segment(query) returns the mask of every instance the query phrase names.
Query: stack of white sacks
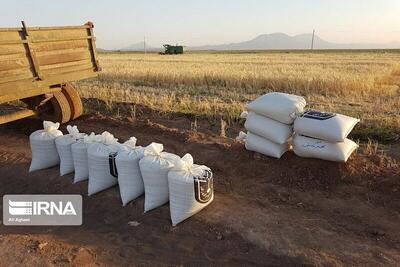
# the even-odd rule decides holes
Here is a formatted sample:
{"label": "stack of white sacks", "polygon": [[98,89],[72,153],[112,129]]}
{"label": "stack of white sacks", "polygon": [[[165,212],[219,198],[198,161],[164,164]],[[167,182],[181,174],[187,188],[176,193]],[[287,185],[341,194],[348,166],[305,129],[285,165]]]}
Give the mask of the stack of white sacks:
{"label": "stack of white sacks", "polygon": [[32,153],[32,159],[30,171],[38,170],[60,165],[60,176],[74,172],[74,183],[88,179],[88,196],[93,195],[119,184],[120,193],[123,207],[145,193],[145,212],[149,211],[170,202],[170,213],[173,226],[192,216],[210,204],[213,200],[213,176],[211,170],[206,166],[194,164],[192,156],[188,154],[181,158],[174,154],[163,151],[163,144],[153,143],[144,148],[136,145],[136,138],[132,137],[122,145],[110,132],[104,132],[100,135],[80,133],[76,126],[67,126],[68,135],[64,135],[58,129],[60,124],[44,121],[44,129],[31,133],[30,142]]}
{"label": "stack of white sacks", "polygon": [[248,112],[242,113],[242,117],[246,117],[245,127],[247,131],[247,134],[241,132],[238,139],[245,140],[246,149],[264,154],[265,155],[276,158],[280,158],[290,147],[290,141],[293,135],[293,123],[297,115],[301,114],[306,104],[305,98],[299,96],[274,92],[263,95],[247,105]]}
{"label": "stack of white sacks", "polygon": [[293,141],[293,150],[295,154],[302,157],[317,158],[331,161],[346,162],[350,156],[358,147],[358,145],[347,137],[352,130],[359,121],[358,119],[339,114],[322,112],[312,110],[308,110],[296,119],[294,125],[294,130],[296,134]]}
{"label": "stack of white sacks", "polygon": [[317,158],[331,161],[346,162],[349,157],[358,147],[356,143],[346,138],[359,121],[358,119],[339,114],[322,112],[313,110],[304,110],[306,103],[303,97],[294,95],[274,92],[263,95],[247,105],[248,112],[243,112],[241,117],[246,118],[245,127],[248,133],[240,132],[237,139],[245,141],[246,149],[267,155],[272,157],[279,158],[292,147],[296,155],[303,157]]}

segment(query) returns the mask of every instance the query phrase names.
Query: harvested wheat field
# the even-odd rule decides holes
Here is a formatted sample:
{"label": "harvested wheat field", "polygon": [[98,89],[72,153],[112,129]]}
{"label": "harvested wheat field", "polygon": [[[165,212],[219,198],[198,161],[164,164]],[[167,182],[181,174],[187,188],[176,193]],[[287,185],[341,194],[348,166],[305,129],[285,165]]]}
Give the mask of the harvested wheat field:
{"label": "harvested wheat field", "polygon": [[[105,110],[116,116],[136,115],[143,106],[165,116],[172,111],[191,115],[193,125],[197,119],[205,118],[212,122],[220,123],[221,118],[227,122],[227,128],[240,126],[239,116],[246,103],[267,92],[278,91],[301,95],[306,98],[309,108],[341,113],[361,119],[361,123],[352,134],[352,138],[364,141],[371,139],[384,143],[398,141],[400,137],[400,50],[348,51],[315,51],[237,52],[201,52],[175,56],[161,56],[157,54],[127,53],[101,53],[100,58],[103,70],[98,78],[79,82],[77,86],[82,96],[88,99],[93,98],[106,101],[97,106],[98,101],[90,102],[89,108]],[[133,104],[126,108],[118,106],[120,102]]]}
{"label": "harvested wheat field", "polygon": [[28,173],[30,154],[28,137],[30,133],[42,127],[40,119],[26,119],[1,126],[0,137],[0,190],[3,195],[8,193],[19,194],[80,194],[84,196],[83,223],[81,227],[46,227],[24,226],[14,227],[0,226],[0,249],[1,265],[14,264],[36,266],[110,266],[147,265],[151,266],[180,265],[192,265],[245,266],[252,265],[285,266],[309,265],[326,266],[355,265],[372,266],[396,266],[400,259],[399,211],[400,207],[400,166],[394,157],[365,152],[369,149],[362,149],[345,164],[301,158],[287,152],[281,160],[272,159],[245,150],[242,144],[232,139],[180,128],[186,122],[186,118],[177,115],[169,120],[159,119],[157,123],[148,119],[131,118],[117,119],[98,113],[84,116],[73,122],[84,132],[100,132],[108,128],[122,141],[135,134],[140,145],[146,145],[152,142],[162,142],[167,150],[181,156],[185,153],[191,153],[199,163],[209,165],[215,173],[214,185],[215,200],[209,207],[176,227],[171,227],[168,204],[143,215],[144,196],[125,207],[121,207],[118,186],[91,197],[87,197],[87,182],[72,184],[73,173],[59,178],[59,167]]}

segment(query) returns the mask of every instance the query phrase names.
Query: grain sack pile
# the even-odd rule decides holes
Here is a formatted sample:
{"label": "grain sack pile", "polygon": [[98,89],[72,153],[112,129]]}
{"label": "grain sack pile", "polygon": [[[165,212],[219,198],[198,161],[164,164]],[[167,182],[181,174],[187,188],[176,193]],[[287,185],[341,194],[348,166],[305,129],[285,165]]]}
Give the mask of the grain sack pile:
{"label": "grain sack pile", "polygon": [[144,157],[139,162],[140,169],[144,184],[145,194],[145,199],[144,212],[146,212],[163,205],[169,201],[168,176],[168,172],[174,165],[174,164],[180,157],[171,153],[163,152],[163,144],[153,143],[144,149]]}
{"label": "grain sack pile", "polygon": [[72,126],[68,125],[67,128],[68,134],[61,136],[57,137],[55,141],[56,146],[60,160],[60,176],[62,176],[74,172],[74,163],[72,155],[72,145],[82,139],[86,134],[79,132],[77,126]]}
{"label": "grain sack pile", "polygon": [[118,153],[115,159],[116,167],[118,174],[118,181],[120,192],[122,202],[123,206],[127,205],[129,202],[141,196],[144,192],[144,188],[143,179],[140,171],[139,162],[144,156],[144,148],[136,145],[136,138],[132,136],[129,140],[122,144]]}
{"label": "grain sack pile", "polygon": [[84,138],[74,143],[71,147],[72,155],[74,166],[74,183],[75,183],[89,179],[88,156],[87,149],[90,144],[97,143],[101,142],[102,138],[101,135],[96,135],[92,132],[89,136],[84,136]]}
{"label": "grain sack pile", "polygon": [[113,173],[113,169],[110,163],[113,162],[112,157],[119,151],[121,144],[118,143],[118,139],[114,138],[114,136],[108,132],[103,132],[101,136],[100,142],[94,143],[90,145],[87,150],[88,156],[89,181],[88,186],[88,196],[92,195],[116,185],[118,181],[115,173]]}
{"label": "grain sack pile", "polygon": [[29,171],[30,172],[51,167],[58,165],[60,161],[55,142],[56,138],[64,134],[60,131],[58,129],[60,125],[59,123],[55,123],[48,121],[43,121],[43,130],[39,130],[32,133],[29,138],[30,140],[30,145],[32,153],[32,159]]}
{"label": "grain sack pile", "polygon": [[197,213],[211,203],[214,197],[213,192],[213,176],[210,168],[203,165],[197,165],[193,163],[193,159],[190,154],[186,154],[182,159],[178,159],[175,163],[174,167],[169,171],[168,175],[170,210],[172,225],[174,226]]}
{"label": "grain sack pile", "polygon": [[293,141],[293,149],[296,155],[303,157],[308,157],[340,162],[346,162],[349,157],[358,147],[356,143],[346,138],[359,121],[358,119],[339,114],[322,112],[313,110],[308,110],[295,120],[294,127],[296,134]]}
{"label": "grain sack pile", "polygon": [[293,134],[293,122],[297,115],[301,114],[306,104],[305,98],[299,96],[274,92],[263,95],[247,105],[247,110],[250,112],[244,112],[241,116],[246,118],[245,127],[248,132],[247,134],[241,133],[238,139],[245,140],[246,149],[257,152],[276,158],[280,158],[290,147],[289,142]]}
{"label": "grain sack pile", "polygon": [[163,152],[163,144],[152,143],[145,148],[136,145],[137,139],[132,137],[121,145],[113,135],[106,131],[99,135],[92,133],[88,135],[79,132],[77,126],[67,126],[68,134],[64,135],[58,129],[61,124],[45,121],[43,130],[36,131],[30,135],[30,143],[32,150],[32,159],[30,171],[56,166],[60,163],[60,172],[61,176],[75,171],[74,183],[88,179],[88,196],[92,195],[119,184],[120,194],[123,206],[136,199],[145,193],[144,213],[170,202],[170,213],[173,226],[192,216],[210,204],[214,200],[213,187],[213,174],[207,166],[194,164],[192,156],[187,153],[183,158],[171,153]]}

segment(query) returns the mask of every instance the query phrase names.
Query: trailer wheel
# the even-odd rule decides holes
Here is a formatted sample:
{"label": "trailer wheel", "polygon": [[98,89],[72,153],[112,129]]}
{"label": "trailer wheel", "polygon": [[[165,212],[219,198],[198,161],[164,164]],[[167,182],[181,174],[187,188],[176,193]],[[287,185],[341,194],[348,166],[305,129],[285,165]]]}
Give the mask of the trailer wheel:
{"label": "trailer wheel", "polygon": [[67,83],[63,85],[62,86],[62,92],[65,96],[69,104],[71,111],[71,118],[69,119],[73,120],[79,117],[83,114],[83,107],[81,99],[77,91],[73,86],[71,83]]}
{"label": "trailer wheel", "polygon": [[61,92],[54,92],[52,97],[49,102],[50,106],[46,111],[41,114],[41,116],[43,119],[57,122],[64,123],[68,122],[71,118],[71,109],[68,101],[65,95]]}

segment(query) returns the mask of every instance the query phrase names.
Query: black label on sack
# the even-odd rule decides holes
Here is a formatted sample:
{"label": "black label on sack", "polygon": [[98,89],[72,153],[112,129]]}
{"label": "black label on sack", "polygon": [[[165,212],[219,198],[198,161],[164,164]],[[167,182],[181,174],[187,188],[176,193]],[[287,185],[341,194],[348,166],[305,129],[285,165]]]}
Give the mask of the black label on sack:
{"label": "black label on sack", "polygon": [[301,117],[318,120],[326,120],[336,116],[336,114],[334,113],[322,112],[314,110],[306,110]]}
{"label": "black label on sack", "polygon": [[201,203],[205,203],[209,202],[212,198],[213,194],[213,175],[211,171],[209,170],[205,170],[203,176],[199,177],[194,177],[194,186],[195,198],[197,202]]}
{"label": "black label on sack", "polygon": [[112,153],[110,153],[109,156],[109,165],[110,173],[112,176],[117,178],[118,177],[118,173],[115,161],[115,159],[118,153],[116,152]]}

